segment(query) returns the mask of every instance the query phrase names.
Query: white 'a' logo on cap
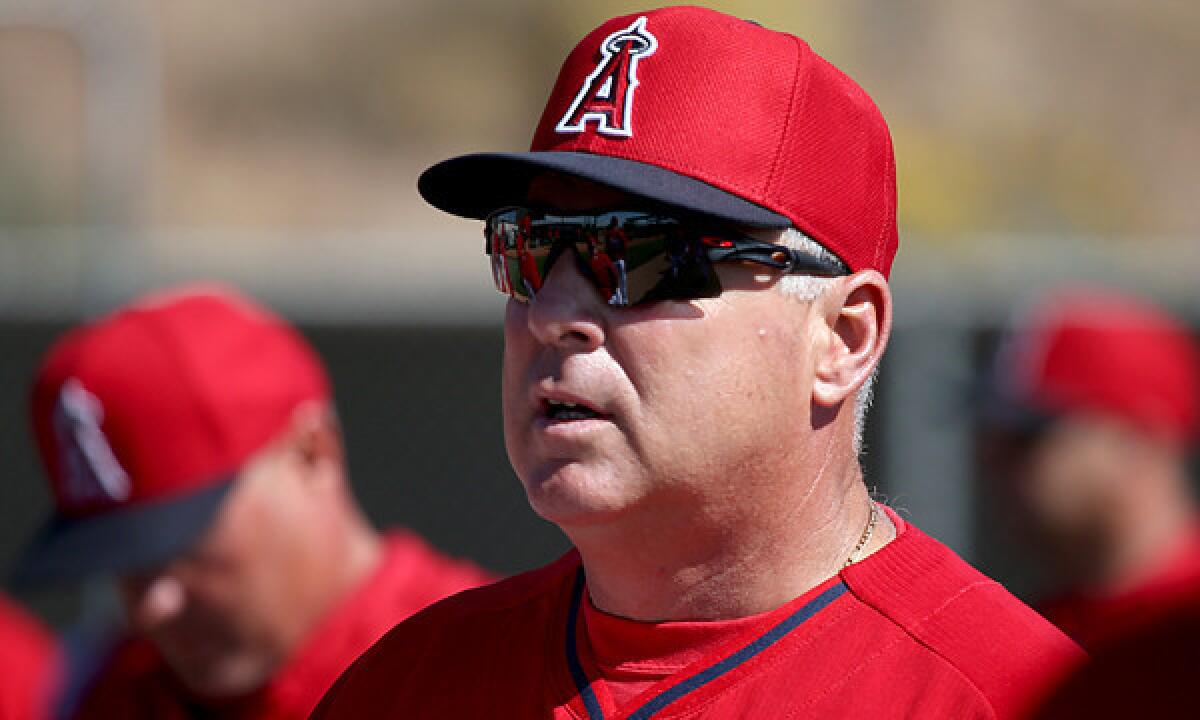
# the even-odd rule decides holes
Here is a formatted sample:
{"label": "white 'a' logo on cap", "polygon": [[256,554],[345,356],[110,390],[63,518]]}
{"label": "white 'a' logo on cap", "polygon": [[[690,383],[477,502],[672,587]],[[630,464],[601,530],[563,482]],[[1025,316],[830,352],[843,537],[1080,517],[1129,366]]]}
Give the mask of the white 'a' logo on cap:
{"label": "white 'a' logo on cap", "polygon": [[646,28],[646,17],[640,17],[628,27],[611,34],[600,45],[602,57],[593,72],[587,77],[571,105],[555,128],[558,133],[583,133],[588,122],[595,121],[597,132],[606,135],[632,137],[631,119],[634,93],[638,85],[637,68],[639,60],[653,54],[658,46],[657,39]]}
{"label": "white 'a' logo on cap", "polygon": [[104,416],[103,406],[98,398],[87,390],[77,378],[69,378],[62,386],[53,417],[53,425],[58,447],[64,495],[75,503],[103,499],[119,502],[128,499],[131,489],[129,477],[118,461],[101,427]]}

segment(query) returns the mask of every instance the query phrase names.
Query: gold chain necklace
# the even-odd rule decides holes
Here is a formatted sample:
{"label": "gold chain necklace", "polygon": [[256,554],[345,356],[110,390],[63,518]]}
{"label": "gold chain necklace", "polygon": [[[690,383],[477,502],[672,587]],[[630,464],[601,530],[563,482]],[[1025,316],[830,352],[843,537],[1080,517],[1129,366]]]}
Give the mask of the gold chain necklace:
{"label": "gold chain necklace", "polygon": [[874,501],[869,501],[869,507],[870,511],[869,518],[859,539],[856,545],[847,558],[842,568],[844,568],[859,560],[858,555],[866,546],[869,542],[872,536],[877,522],[878,512]]}

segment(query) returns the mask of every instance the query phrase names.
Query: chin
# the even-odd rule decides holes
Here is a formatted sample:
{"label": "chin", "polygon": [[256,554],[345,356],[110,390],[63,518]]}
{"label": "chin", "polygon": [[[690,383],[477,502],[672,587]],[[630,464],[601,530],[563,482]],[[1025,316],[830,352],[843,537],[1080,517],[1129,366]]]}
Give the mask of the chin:
{"label": "chin", "polygon": [[203,698],[220,699],[236,698],[247,695],[264,686],[270,678],[271,670],[263,663],[254,658],[238,657],[215,660],[198,660],[190,658],[168,658],[169,663],[180,681],[193,693]]}
{"label": "chin", "polygon": [[527,472],[519,472],[531,508],[542,518],[561,527],[595,525],[611,522],[622,515],[637,503],[634,494],[613,480],[611,475],[586,469],[574,462],[543,467]]}

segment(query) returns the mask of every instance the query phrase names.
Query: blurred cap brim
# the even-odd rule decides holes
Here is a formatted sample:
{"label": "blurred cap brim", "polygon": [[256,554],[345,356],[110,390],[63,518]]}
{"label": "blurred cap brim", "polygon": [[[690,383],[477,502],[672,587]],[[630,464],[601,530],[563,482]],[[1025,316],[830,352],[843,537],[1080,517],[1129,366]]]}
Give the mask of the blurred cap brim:
{"label": "blurred cap brim", "polygon": [[232,477],[185,496],[80,518],[54,516],[42,527],[17,563],[9,579],[11,586],[18,588],[73,582],[101,574],[126,574],[160,567],[191,548],[210,525],[223,501],[233,486]]}
{"label": "blurred cap brim", "polygon": [[977,425],[986,431],[1026,437],[1032,437],[1040,434],[1055,420],[1055,415],[1050,411],[1014,397],[1010,393],[1000,389],[992,378],[984,378],[976,383],[971,393],[972,399],[971,404]]}

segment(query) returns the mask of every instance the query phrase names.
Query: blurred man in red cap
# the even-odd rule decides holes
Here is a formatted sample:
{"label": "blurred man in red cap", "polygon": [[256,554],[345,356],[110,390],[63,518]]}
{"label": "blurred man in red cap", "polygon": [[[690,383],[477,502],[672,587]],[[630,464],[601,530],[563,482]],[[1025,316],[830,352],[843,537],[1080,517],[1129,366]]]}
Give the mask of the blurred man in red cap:
{"label": "blurred man in red cap", "polygon": [[1061,594],[1043,605],[1043,612],[1070,635],[1091,649],[1136,627],[1200,587],[1200,522],[1188,477],[1187,455],[1200,427],[1200,354],[1189,329],[1149,303],[1114,291],[1075,288],[1050,295],[1021,322],[998,356],[989,420],[1004,478],[1039,555],[1049,560]]}
{"label": "blurred man in red cap", "polygon": [[51,633],[21,609],[0,594],[0,720],[40,720],[51,717],[52,701],[58,679],[58,651]]}
{"label": "blurred man in red cap", "polygon": [[329,382],[317,355],[293,328],[243,296],[221,288],[193,287],[147,297],[68,333],[50,350],[37,375],[32,398],[33,425],[57,510],[16,568],[13,582],[24,585],[74,579],[99,573],[116,575],[131,632],[83,699],[77,715],[87,718],[304,718],[340,671],[389,627],[433,601],[488,579],[481,569],[443,557],[409,532],[395,531],[381,537],[365,520],[351,495]]}

